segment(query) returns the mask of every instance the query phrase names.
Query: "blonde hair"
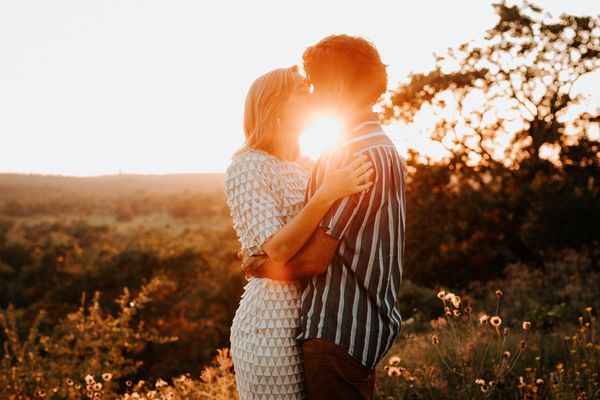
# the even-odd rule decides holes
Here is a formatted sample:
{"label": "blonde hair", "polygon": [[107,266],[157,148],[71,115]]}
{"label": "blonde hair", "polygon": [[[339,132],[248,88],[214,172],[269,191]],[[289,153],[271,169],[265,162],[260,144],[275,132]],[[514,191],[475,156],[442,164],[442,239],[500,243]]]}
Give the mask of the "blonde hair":
{"label": "blonde hair", "polygon": [[282,159],[284,146],[296,145],[292,143],[286,143],[286,137],[278,132],[278,119],[284,104],[293,89],[292,76],[298,72],[298,66],[291,67],[276,69],[265,74],[256,79],[248,91],[245,102],[244,119],[243,125],[245,137],[245,142],[235,154],[236,155],[252,150],[262,150]]}

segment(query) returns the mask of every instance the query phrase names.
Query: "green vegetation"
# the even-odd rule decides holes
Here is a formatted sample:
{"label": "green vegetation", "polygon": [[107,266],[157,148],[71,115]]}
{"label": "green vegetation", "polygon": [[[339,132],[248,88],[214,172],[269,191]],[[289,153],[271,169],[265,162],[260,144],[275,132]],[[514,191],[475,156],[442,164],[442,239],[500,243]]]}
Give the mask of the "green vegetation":
{"label": "green vegetation", "polygon": [[[539,8],[526,3],[522,8],[496,4],[499,20],[486,37],[438,56],[438,65],[433,71],[413,75],[390,95],[383,118],[409,123],[421,113],[431,112],[433,137],[447,148],[449,156],[437,163],[411,152],[409,167],[406,257],[400,302],[404,322],[401,337],[378,368],[377,388],[379,399],[470,399],[475,398],[570,399],[599,398],[600,346],[597,329],[600,241],[600,156],[598,104],[572,90],[582,76],[600,67],[600,22],[598,17],[563,16],[549,20]],[[227,349],[229,329],[245,283],[236,255],[239,244],[232,229],[220,175],[112,176],[89,178],[47,177],[3,174],[0,183],[0,399],[152,398],[223,399],[236,398],[233,370]],[[505,151],[495,145],[508,136],[511,140]]]}

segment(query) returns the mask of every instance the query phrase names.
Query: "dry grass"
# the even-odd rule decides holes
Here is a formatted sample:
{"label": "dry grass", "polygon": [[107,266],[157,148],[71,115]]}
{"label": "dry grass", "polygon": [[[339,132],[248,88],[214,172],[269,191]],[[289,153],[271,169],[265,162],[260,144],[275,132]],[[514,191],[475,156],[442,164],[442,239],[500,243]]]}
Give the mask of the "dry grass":
{"label": "dry grass", "polygon": [[[508,316],[503,314],[503,304],[506,296],[499,290],[495,292],[496,304],[491,310],[472,310],[469,297],[443,291],[437,294],[442,315],[431,321],[427,331],[405,333],[378,368],[377,398],[386,399],[599,399],[600,343],[598,339],[597,320],[590,306],[560,335],[539,331],[529,320],[507,327]],[[173,337],[161,337],[147,330],[143,321],[136,320],[137,312],[152,300],[152,296],[173,284],[156,277],[134,296],[126,288],[117,300],[119,311],[113,316],[103,311],[99,304],[99,293],[95,294],[90,304],[86,305],[84,296],[78,310],[68,315],[55,326],[50,335],[42,335],[39,328],[44,319],[42,311],[23,340],[19,335],[18,313],[11,307],[0,313],[0,324],[6,337],[0,367],[0,399],[11,400],[42,398],[57,399],[224,399],[237,399],[234,368],[228,349],[219,349],[212,364],[204,369],[198,378],[185,374],[169,379],[131,382],[130,378],[142,364],[132,356],[148,342],[163,343],[178,339]]]}

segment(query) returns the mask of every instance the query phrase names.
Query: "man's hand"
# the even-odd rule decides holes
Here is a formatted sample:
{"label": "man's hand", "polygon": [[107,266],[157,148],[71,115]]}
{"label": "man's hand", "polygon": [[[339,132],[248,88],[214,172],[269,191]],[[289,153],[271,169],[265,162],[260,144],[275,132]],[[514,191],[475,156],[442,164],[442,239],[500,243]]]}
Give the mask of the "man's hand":
{"label": "man's hand", "polygon": [[335,253],[339,243],[339,240],[329,235],[325,232],[325,228],[319,227],[313,234],[307,244],[289,261],[285,265],[272,260],[267,255],[251,256],[245,256],[242,252],[238,253],[238,257],[242,262],[242,269],[245,273],[247,279],[251,276],[276,280],[285,281],[294,280],[320,274],[326,271]]}
{"label": "man's hand", "polygon": [[265,277],[265,272],[263,267],[265,263],[269,260],[269,257],[265,255],[254,256],[250,256],[242,255],[241,259],[242,261],[242,270],[248,275],[257,277],[261,278]]}
{"label": "man's hand", "polygon": [[241,262],[241,269],[245,274],[246,280],[251,276],[259,277],[261,278],[265,277],[265,272],[263,266],[269,259],[266,255],[253,256],[249,256],[245,255],[242,251],[239,251],[237,255]]}

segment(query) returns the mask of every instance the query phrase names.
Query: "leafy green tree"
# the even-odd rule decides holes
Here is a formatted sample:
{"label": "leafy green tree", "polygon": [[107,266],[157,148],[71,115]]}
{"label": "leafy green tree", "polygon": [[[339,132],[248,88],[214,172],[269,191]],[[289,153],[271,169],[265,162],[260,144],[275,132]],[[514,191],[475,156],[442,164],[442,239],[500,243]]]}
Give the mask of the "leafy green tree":
{"label": "leafy green tree", "polygon": [[393,92],[385,105],[383,120],[411,123],[419,113],[430,120],[431,138],[447,148],[448,156],[435,166],[420,164],[415,153],[411,163],[414,173],[409,187],[408,256],[407,275],[419,282],[441,281],[459,283],[474,278],[484,279],[498,273],[501,265],[513,260],[525,260],[541,263],[548,252],[568,247],[593,250],[599,243],[600,212],[598,207],[600,172],[600,144],[594,137],[599,128],[600,106],[576,85],[600,67],[600,17],[564,15],[554,18],[535,5],[525,2],[521,8],[502,2],[494,5],[499,20],[484,37],[450,49],[443,55],[437,55],[435,68],[429,72],[413,74]]}

